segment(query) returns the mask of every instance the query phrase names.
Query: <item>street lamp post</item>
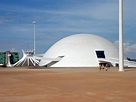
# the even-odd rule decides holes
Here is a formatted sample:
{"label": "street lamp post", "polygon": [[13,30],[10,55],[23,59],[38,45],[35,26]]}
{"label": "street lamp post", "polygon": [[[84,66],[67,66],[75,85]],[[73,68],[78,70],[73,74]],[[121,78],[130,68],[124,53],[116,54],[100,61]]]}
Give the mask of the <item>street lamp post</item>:
{"label": "street lamp post", "polygon": [[124,71],[124,57],[123,44],[123,0],[119,0],[119,71]]}
{"label": "street lamp post", "polygon": [[34,29],[34,55],[36,51],[35,40],[35,27],[36,21],[33,21]]}

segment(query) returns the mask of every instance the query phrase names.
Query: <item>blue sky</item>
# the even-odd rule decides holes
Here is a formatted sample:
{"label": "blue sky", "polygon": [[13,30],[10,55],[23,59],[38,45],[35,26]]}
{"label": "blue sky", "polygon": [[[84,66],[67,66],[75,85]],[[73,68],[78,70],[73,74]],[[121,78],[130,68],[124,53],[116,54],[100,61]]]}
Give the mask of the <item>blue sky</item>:
{"label": "blue sky", "polygon": [[[21,52],[21,49],[27,50],[29,49],[33,49],[33,26],[32,22],[36,20],[36,53],[43,53],[52,45],[57,41],[69,35],[81,33],[85,33],[96,34],[105,38],[116,44],[118,43],[118,0],[1,0],[0,3],[0,51],[11,50],[15,49],[16,50],[20,52]],[[136,0],[123,0],[124,12],[123,10],[124,20],[124,40],[125,52],[126,56],[133,58],[136,58]]]}

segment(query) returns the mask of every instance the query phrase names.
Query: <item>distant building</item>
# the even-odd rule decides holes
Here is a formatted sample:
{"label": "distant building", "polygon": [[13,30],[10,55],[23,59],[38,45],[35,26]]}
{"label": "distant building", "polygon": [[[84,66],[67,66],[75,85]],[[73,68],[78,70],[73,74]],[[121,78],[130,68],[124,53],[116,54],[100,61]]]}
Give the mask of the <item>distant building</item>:
{"label": "distant building", "polygon": [[19,59],[19,53],[16,51],[11,52],[13,51],[3,51],[1,52],[0,53],[0,65],[5,65],[6,66],[8,62],[8,56],[10,53],[10,58],[9,56],[10,60],[11,65],[12,64],[16,63]]}
{"label": "distant building", "polygon": [[18,61],[14,64],[11,63],[12,68],[14,66],[38,66],[39,62],[40,61],[36,59],[34,55],[34,52],[30,50],[28,51],[26,51],[22,50],[23,54],[23,57]]}

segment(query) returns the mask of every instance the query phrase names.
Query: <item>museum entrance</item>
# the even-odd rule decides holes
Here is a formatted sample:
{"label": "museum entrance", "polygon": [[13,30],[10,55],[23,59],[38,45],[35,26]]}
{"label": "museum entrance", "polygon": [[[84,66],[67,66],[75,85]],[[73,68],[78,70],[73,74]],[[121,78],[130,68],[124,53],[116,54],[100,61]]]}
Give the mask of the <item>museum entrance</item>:
{"label": "museum entrance", "polygon": [[96,51],[97,58],[105,58],[105,55],[103,50],[98,50],[100,51]]}

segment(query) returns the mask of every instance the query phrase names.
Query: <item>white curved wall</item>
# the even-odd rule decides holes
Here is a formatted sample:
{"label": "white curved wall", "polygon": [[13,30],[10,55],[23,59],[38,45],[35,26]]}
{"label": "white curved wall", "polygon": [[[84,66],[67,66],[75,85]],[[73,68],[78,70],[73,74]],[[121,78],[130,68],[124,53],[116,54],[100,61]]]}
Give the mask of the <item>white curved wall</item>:
{"label": "white curved wall", "polygon": [[64,38],[57,42],[50,48],[49,49],[44,55],[39,65],[40,66],[44,66],[50,62],[52,61],[48,59],[53,59],[58,57],[59,56],[64,56],[61,60],[51,66],[52,67],[90,67],[99,66],[99,64],[95,51],[98,50],[104,50],[105,56],[107,58],[118,58],[118,48],[115,47],[114,44],[104,38],[101,37],[96,35],[90,34],[76,34]]}

